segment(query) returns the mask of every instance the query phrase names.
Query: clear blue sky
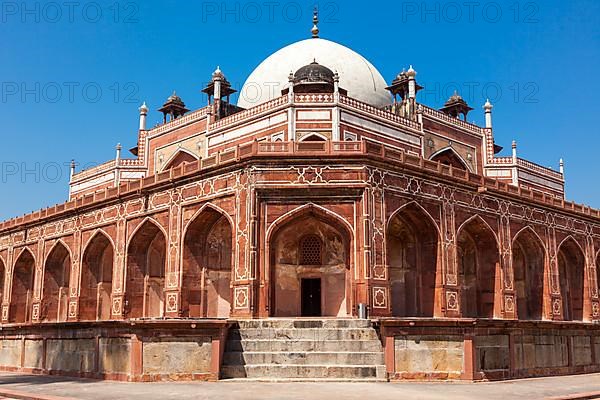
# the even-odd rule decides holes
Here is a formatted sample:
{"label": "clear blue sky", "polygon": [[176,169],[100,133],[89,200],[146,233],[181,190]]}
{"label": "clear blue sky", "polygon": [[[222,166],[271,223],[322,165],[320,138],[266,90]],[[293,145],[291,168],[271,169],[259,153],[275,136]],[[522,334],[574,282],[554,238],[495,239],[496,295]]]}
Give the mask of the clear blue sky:
{"label": "clear blue sky", "polygon": [[[73,157],[82,165],[102,162],[114,157],[114,145],[120,141],[126,149],[136,145],[139,103],[144,99],[152,110],[148,121],[153,125],[160,117],[156,110],[175,89],[192,110],[207,103],[200,91],[217,64],[238,88],[257,64],[278,48],[310,36],[312,2],[282,1],[233,2],[211,1],[85,1],[76,2],[0,2],[0,208],[1,220],[64,201],[68,194],[68,163]],[[418,100],[439,108],[457,86],[475,110],[470,118],[481,124],[484,116],[481,108],[487,94],[495,101],[494,121],[496,141],[509,150],[512,139],[517,139],[520,156],[557,169],[559,157],[566,159],[567,198],[600,208],[600,187],[598,180],[597,149],[600,145],[598,94],[600,90],[600,3],[596,0],[551,1],[399,2],[320,1],[322,37],[347,45],[370,60],[389,82],[400,71],[412,63],[418,72],[418,81],[429,89]]]}

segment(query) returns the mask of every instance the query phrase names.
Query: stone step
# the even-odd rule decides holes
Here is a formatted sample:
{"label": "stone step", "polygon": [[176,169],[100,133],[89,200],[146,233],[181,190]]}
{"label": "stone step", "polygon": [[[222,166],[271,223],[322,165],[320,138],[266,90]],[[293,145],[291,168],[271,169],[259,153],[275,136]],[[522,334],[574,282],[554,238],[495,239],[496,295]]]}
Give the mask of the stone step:
{"label": "stone step", "polygon": [[293,329],[316,328],[369,328],[373,326],[370,320],[350,319],[264,319],[262,320],[238,320],[239,329],[276,328],[277,329]]}
{"label": "stone step", "polygon": [[263,364],[261,365],[226,365],[222,367],[221,374],[222,378],[227,379],[236,378],[265,379],[269,380],[284,379],[316,379],[352,379],[375,378],[385,379],[385,366],[341,365],[336,366],[326,365],[283,365]]}
{"label": "stone step", "polygon": [[222,383],[243,383],[254,382],[277,383],[307,382],[317,382],[322,383],[326,382],[341,383],[368,383],[387,382],[387,378],[377,378],[379,377],[371,378],[321,378],[317,379],[313,378],[277,378],[261,377],[259,378],[222,378]]}
{"label": "stone step", "polygon": [[345,352],[382,352],[382,346],[379,340],[312,340],[308,339],[296,340],[285,340],[281,339],[277,340],[262,340],[258,339],[248,340],[235,340],[231,338],[226,342],[226,351],[234,352],[237,351],[262,352],[308,352],[312,351],[321,352],[334,352],[338,351]]}
{"label": "stone step", "polygon": [[344,352],[340,351],[330,352],[291,352],[287,351],[275,352],[253,352],[246,351],[242,352],[226,352],[224,355],[224,363],[227,365],[241,365],[272,364],[285,365],[289,364],[302,365],[363,365],[368,366],[384,364],[384,355],[380,352]]}
{"label": "stone step", "polygon": [[285,328],[281,329],[271,328],[250,328],[246,329],[231,329],[228,337],[233,340],[240,339],[281,339],[288,340],[299,339],[322,340],[374,340],[378,339],[376,331],[372,328],[313,328],[293,329]]}

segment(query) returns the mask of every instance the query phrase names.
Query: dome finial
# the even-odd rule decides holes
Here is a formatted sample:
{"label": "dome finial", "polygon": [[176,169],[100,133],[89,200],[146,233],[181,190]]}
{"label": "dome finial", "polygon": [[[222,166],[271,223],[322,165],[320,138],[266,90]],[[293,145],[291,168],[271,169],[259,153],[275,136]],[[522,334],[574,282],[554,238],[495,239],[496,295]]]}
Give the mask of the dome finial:
{"label": "dome finial", "polygon": [[319,30],[318,25],[319,21],[318,16],[318,8],[316,5],[313,12],[313,27],[311,31],[312,33],[312,37],[315,38],[319,38]]}

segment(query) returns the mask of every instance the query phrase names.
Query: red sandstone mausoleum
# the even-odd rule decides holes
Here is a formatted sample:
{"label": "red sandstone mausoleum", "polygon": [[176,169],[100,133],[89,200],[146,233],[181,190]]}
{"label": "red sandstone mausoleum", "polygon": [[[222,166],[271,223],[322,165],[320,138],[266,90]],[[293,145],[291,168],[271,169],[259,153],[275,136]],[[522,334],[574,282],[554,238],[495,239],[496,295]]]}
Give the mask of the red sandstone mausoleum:
{"label": "red sandstone mausoleum", "polygon": [[[515,142],[510,157],[500,157],[492,125],[492,104],[484,104],[485,127],[466,122],[473,109],[456,93],[439,111],[418,102],[417,72],[411,67],[388,83],[371,63],[347,47],[319,38],[316,17],[312,38],[289,45],[266,58],[248,78],[235,105],[229,99],[236,92],[218,67],[203,92],[209,97],[207,106],[193,111],[174,93],[160,109],[165,123],[147,127],[148,106],[140,107],[138,141],[128,159],[118,146],[115,159],[85,171],[72,171],[68,202],[0,223],[0,369],[8,370],[130,380],[251,378],[314,379],[498,379],[600,371],[600,300],[597,293],[600,270],[600,211],[564,200],[563,162],[556,171],[518,157]],[[358,318],[359,305],[367,305],[369,319]]]}

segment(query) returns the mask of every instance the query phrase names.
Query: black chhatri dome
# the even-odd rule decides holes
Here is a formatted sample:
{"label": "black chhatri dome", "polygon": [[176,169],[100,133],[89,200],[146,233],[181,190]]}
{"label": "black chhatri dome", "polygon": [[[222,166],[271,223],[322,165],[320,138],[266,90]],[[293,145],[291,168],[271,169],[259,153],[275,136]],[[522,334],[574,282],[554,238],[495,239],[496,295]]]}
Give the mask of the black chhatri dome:
{"label": "black chhatri dome", "polygon": [[318,64],[315,59],[311,64],[306,65],[297,70],[294,75],[294,84],[303,83],[312,83],[329,84],[333,85],[334,81],[334,72],[325,66]]}

